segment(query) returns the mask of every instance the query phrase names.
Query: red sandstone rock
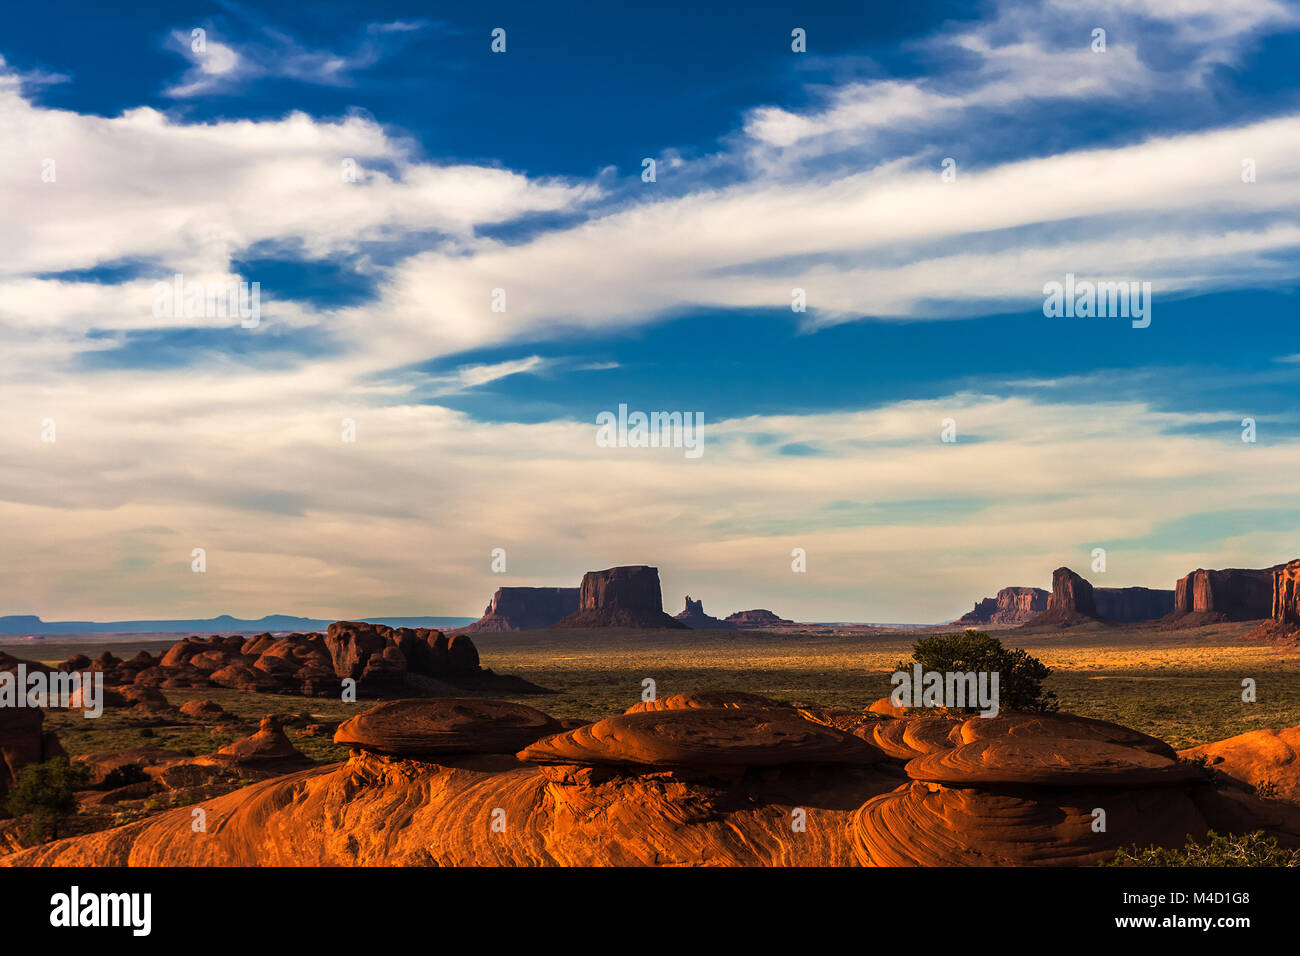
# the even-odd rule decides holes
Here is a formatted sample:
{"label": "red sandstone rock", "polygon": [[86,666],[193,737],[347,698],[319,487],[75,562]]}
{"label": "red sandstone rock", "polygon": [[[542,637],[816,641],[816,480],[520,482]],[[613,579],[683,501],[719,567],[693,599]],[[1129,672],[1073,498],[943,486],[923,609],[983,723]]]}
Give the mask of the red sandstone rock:
{"label": "red sandstone rock", "polygon": [[1028,587],[1009,587],[999,590],[995,598],[987,598],[977,602],[973,610],[959,619],[957,623],[966,624],[1017,624],[1026,622],[1047,610],[1049,593],[1043,589]]}
{"label": "red sandstone rock", "polygon": [[1110,622],[1127,623],[1154,620],[1165,616],[1173,610],[1175,594],[1173,590],[1154,589],[1139,587],[1120,588],[1094,588],[1093,595],[1098,617]]}
{"label": "red sandstone rock", "polygon": [[21,768],[31,763],[41,763],[53,756],[53,741],[47,741],[42,730],[44,715],[42,709],[27,707],[0,707],[0,793],[4,792],[14,783]]}
{"label": "red sandstone rock", "polygon": [[692,629],[734,629],[736,625],[708,615],[703,610],[702,601],[698,600],[693,601],[688,594],[685,598],[685,609],[674,617]]}
{"label": "red sandstone rock", "polygon": [[497,590],[485,610],[483,618],[466,628],[466,632],[508,631],[549,628],[565,617],[579,611],[579,588],[505,587]]}
{"label": "red sandstone rock", "polygon": [[121,694],[129,703],[133,704],[136,711],[144,713],[153,713],[171,710],[172,706],[164,694],[155,687],[134,685],[122,688]]}
{"label": "red sandstone rock", "polygon": [[625,714],[538,741],[520,752],[519,758],[533,763],[619,766],[640,771],[677,768],[734,768],[775,766],[785,764],[875,764],[881,753],[862,740],[788,712],[776,710],[682,709]]}
{"label": "red sandstone rock", "polygon": [[683,629],[687,626],[663,612],[661,592],[657,568],[645,566],[627,566],[585,573],[581,584],[579,610],[556,623],[557,628],[620,627],[636,628],[666,628]]}
{"label": "red sandstone rock", "polygon": [[693,709],[756,709],[787,708],[788,706],[759,695],[744,692],[724,691],[694,691],[681,693],[650,701],[640,701],[628,707],[625,713],[629,714],[651,711]]}
{"label": "red sandstone rock", "polygon": [[[1008,791],[914,783],[868,801],[858,813],[850,830],[860,864],[874,866],[1089,866],[1112,857],[1119,846],[1136,845],[1183,846],[1188,836],[1203,838],[1209,826],[1194,797],[1179,788],[1020,788]],[[1106,810],[1106,831],[1093,831],[1094,808]]]}
{"label": "red sandstone rock", "polygon": [[283,731],[280,720],[273,716],[262,717],[258,731],[250,737],[223,746],[213,755],[195,758],[191,762],[197,765],[218,765],[256,770],[264,772],[289,773],[306,766],[312,766],[314,762],[297,750]]}
{"label": "red sandstone rock", "polygon": [[[1104,750],[1111,744],[1011,735],[916,759],[914,765],[943,762],[944,780],[961,769],[961,785],[915,780],[900,787],[893,765],[775,764],[720,784],[662,771],[662,765],[633,765],[634,773],[523,764],[502,753],[461,756],[450,765],[361,751],[341,765],[309,768],[205,801],[208,818],[221,824],[195,840],[189,805],[123,827],[57,841],[0,858],[0,865],[198,866],[505,865],[661,866],[666,865],[1090,865],[1108,857],[1121,845],[1179,846],[1209,829],[1232,834],[1263,829],[1296,846],[1300,827],[1287,805],[1235,791],[1216,792],[1201,776],[1162,771],[1170,762],[1140,750],[1120,747],[1118,758]],[[692,760],[751,747],[782,760],[821,748],[816,738],[793,745],[779,734],[766,746],[751,729],[721,726],[708,715],[769,721],[780,717],[768,712],[682,710],[621,716],[586,728],[591,747],[603,755],[649,746],[684,748]],[[614,721],[705,719],[701,735],[684,741],[646,727],[644,734],[607,726]],[[1054,760],[1089,771],[1062,780]],[[793,811],[806,814],[807,832],[791,830]],[[1106,829],[1094,832],[1094,808],[1106,810]],[[972,765],[983,779],[1013,780],[1008,784],[971,783]],[[1078,786],[1091,776],[1119,785]],[[906,726],[930,717],[879,721]],[[1140,777],[1159,785],[1129,786]],[[973,760],[966,748],[986,748]],[[573,733],[558,735],[571,748]]]}
{"label": "red sandstone rock", "polygon": [[1300,727],[1278,730],[1269,729],[1253,731],[1220,741],[1180,751],[1178,756],[1192,760],[1204,758],[1206,767],[1220,772],[1254,788],[1273,788],[1280,799],[1300,803]]}
{"label": "red sandstone rock", "polygon": [[1288,627],[1300,627],[1300,560],[1294,560],[1273,570],[1273,588],[1271,604],[1271,616],[1276,623]]}
{"label": "red sandstone rock", "polygon": [[740,629],[762,629],[766,628],[793,625],[795,622],[781,618],[769,610],[765,609],[752,609],[736,612],[728,616],[725,620]]}
{"label": "red sandstone rock", "polygon": [[236,718],[226,712],[222,706],[214,701],[206,699],[195,699],[184,702],[179,708],[182,715],[201,720],[231,720]]}
{"label": "red sandstone rock", "polygon": [[417,758],[474,753],[514,753],[543,737],[561,731],[560,724],[545,714],[527,706],[507,702],[478,699],[416,699],[384,703],[344,722],[334,735],[334,742],[369,751],[397,756]]}
{"label": "red sandstone rock", "polygon": [[1110,722],[1061,713],[1008,712],[991,718],[975,717],[968,719],[961,725],[958,743],[967,743],[999,737],[1043,737],[1088,740],[1137,748],[1168,759],[1176,758],[1174,750],[1165,742],[1135,730]]}
{"label": "red sandstone rock", "polygon": [[1232,569],[1214,570],[1198,569],[1178,580],[1175,592],[1175,602],[1172,614],[1176,619],[1189,615],[1198,615],[1196,624],[1219,620],[1250,620],[1266,618],[1271,612],[1274,573],[1282,566],[1267,569]]}
{"label": "red sandstone rock", "polygon": [[1179,764],[1171,759],[1134,748],[1092,740],[1027,736],[1004,736],[980,740],[918,757],[909,762],[906,771],[915,780],[954,786],[984,786],[1009,785],[1099,787],[1153,787],[1192,783],[1203,779],[1196,768]]}

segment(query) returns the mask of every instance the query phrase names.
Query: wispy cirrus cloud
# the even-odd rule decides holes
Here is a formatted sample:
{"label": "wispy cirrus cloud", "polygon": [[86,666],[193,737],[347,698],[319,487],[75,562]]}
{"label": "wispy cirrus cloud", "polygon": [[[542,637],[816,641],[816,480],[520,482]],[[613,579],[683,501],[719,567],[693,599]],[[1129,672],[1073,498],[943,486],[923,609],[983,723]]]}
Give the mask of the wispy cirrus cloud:
{"label": "wispy cirrus cloud", "polygon": [[374,65],[393,51],[404,35],[424,29],[428,24],[423,20],[399,21],[367,24],[359,40],[346,52],[306,48],[288,33],[263,23],[250,39],[242,40],[223,39],[211,26],[172,31],[165,45],[189,60],[190,66],[181,79],[166,90],[166,95],[178,99],[231,92],[249,83],[264,79],[284,79],[325,86],[349,86],[355,82],[356,75]]}

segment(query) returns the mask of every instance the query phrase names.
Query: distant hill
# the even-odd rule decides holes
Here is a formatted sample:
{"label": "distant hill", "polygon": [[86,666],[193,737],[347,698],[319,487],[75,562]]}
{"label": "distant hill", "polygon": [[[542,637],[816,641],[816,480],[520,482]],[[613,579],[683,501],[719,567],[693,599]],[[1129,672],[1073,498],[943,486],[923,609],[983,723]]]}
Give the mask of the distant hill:
{"label": "distant hill", "polygon": [[[269,615],[256,620],[240,619],[224,614],[214,618],[189,620],[145,620],[109,622],[67,621],[46,622],[36,615],[0,616],[0,635],[44,635],[136,633],[224,633],[240,631],[314,631],[326,629],[333,619],[314,619],[284,615]],[[472,623],[473,618],[459,617],[399,617],[371,616],[352,619],[398,627],[426,627],[444,629],[459,627]]]}

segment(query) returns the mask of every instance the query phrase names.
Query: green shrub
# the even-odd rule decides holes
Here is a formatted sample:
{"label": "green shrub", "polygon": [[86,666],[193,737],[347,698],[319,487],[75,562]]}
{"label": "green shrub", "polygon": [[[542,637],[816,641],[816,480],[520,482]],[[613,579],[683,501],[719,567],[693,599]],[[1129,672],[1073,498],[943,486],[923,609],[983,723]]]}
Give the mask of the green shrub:
{"label": "green shrub", "polygon": [[1050,712],[1060,709],[1055,693],[1042,691],[1042,682],[1052,673],[1051,669],[1023,650],[1011,650],[1004,647],[1000,640],[984,632],[967,631],[962,633],[936,634],[917,641],[913,648],[912,662],[899,662],[895,670],[910,670],[913,663],[920,664],[924,671],[949,672],[997,672],[999,676],[999,707],[1005,709]]}
{"label": "green shrub", "polygon": [[101,787],[105,790],[111,790],[128,785],[148,781],[150,778],[139,763],[127,763],[113,769],[106,775]]}
{"label": "green shrub", "polygon": [[1300,850],[1281,847],[1276,839],[1262,831],[1236,836],[1225,836],[1209,830],[1205,842],[1197,842],[1189,836],[1184,847],[1172,849],[1151,846],[1145,849],[1134,847],[1120,848],[1112,860],[1102,862],[1103,866],[1164,867],[1300,867]]}
{"label": "green shrub", "polygon": [[16,781],[5,801],[5,809],[15,817],[28,817],[30,838],[38,842],[57,838],[59,822],[77,810],[75,791],[88,785],[91,775],[90,769],[83,763],[69,763],[68,758],[57,758],[43,763],[27,765],[20,770]]}

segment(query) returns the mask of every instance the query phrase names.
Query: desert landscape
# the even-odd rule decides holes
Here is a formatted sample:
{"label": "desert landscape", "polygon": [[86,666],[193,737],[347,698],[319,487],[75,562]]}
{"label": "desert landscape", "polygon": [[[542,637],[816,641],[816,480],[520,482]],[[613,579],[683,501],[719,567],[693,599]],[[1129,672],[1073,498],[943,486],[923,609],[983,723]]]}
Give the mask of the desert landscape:
{"label": "desert landscape", "polygon": [[[1061,567],[1038,610],[1015,587],[971,614],[1000,617],[998,637],[970,628],[949,633],[966,649],[950,666],[972,668],[973,647],[1002,654],[1005,641],[1041,668],[1042,687],[1008,689],[1005,710],[990,716],[968,708],[903,706],[892,699],[892,676],[936,636],[928,629],[801,625],[761,608],[713,619],[690,597],[676,619],[663,612],[658,568],[630,565],[587,573],[571,597],[546,588],[499,590],[482,619],[449,637],[436,631],[337,621],[324,633],[199,638],[47,663],[0,657],[4,670],[41,667],[105,678],[104,716],[88,722],[80,710],[0,710],[7,786],[21,794],[32,788],[31,769],[64,764],[81,771],[62,813],[39,807],[2,825],[4,866],[522,865],[1071,866],[1138,862],[1159,850],[1191,853],[1215,837],[1262,842],[1268,853],[1219,863],[1247,865],[1300,857],[1300,560],[1262,571],[1192,572],[1166,596],[1118,588],[1126,603],[1107,603],[1085,578]],[[1003,664],[1007,682],[1024,662]]]}
{"label": "desert landscape", "polygon": [[187,0],[117,4],[56,0],[4,9],[0,44],[0,899],[20,940],[60,947],[150,938],[160,945],[376,946],[395,923],[469,931],[503,949],[578,937],[594,945],[776,947],[781,929],[805,949],[866,928],[902,947],[1057,946],[1097,933],[1167,943],[1288,932],[1300,858],[1300,227],[1300,0],[984,0],[595,3]]}

